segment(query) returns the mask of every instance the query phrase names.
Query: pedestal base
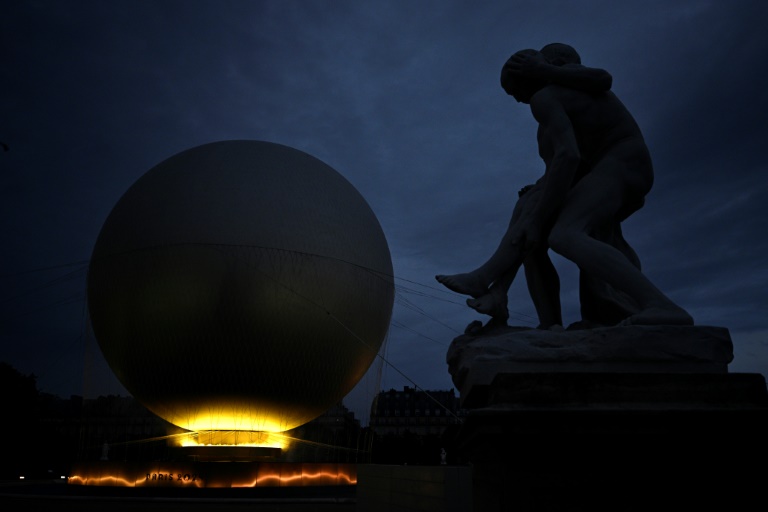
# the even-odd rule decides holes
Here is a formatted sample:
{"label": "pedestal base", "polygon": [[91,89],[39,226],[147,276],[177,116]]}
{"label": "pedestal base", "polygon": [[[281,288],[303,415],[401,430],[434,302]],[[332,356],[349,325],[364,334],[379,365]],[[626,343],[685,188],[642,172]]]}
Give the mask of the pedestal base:
{"label": "pedestal base", "polygon": [[[487,407],[471,410],[459,432],[458,445],[473,469],[473,502],[475,511],[584,510],[688,510],[700,506],[722,505],[724,510],[740,510],[740,504],[764,503],[765,461],[768,454],[768,397],[763,376],[756,374],[705,375],[626,375],[553,374],[535,377],[548,385],[530,388],[528,394],[513,385],[527,379],[519,375],[499,375],[493,382]],[[668,386],[669,395],[664,394],[663,380],[676,384]],[[520,400],[521,393],[536,401]]]}

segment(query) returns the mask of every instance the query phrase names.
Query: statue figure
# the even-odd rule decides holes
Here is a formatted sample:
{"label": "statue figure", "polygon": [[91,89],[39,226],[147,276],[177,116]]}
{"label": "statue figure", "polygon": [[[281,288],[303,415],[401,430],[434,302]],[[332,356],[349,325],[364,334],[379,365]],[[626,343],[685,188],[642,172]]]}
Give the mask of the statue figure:
{"label": "statue figure", "polygon": [[590,315],[601,324],[657,324],[692,325],[693,320],[689,314],[660,291],[641,271],[638,257],[622,236],[620,223],[641,207],[653,181],[652,161],[641,132],[633,117],[610,90],[611,78],[607,72],[582,66],[575,50],[567,45],[556,43],[537,50],[523,50],[513,55],[502,68],[501,86],[519,102],[528,104],[539,125],[537,136],[539,152],[546,166],[544,174],[536,184],[523,188],[508,228],[494,254],[481,266],[467,273],[435,276],[438,281],[453,291],[471,296],[467,303],[477,311],[492,316],[489,325],[507,322],[507,292],[520,266],[524,265],[529,289],[543,328],[560,327],[559,278],[546,252],[550,248],[578,265],[582,273],[580,285],[583,320],[588,324]]}
{"label": "statue figure", "polygon": [[[553,43],[542,47],[538,59],[528,55],[515,55],[505,65],[506,71],[521,76],[527,76],[563,86],[579,89],[596,94],[611,89],[612,76],[605,70],[582,67],[580,56],[571,46],[559,43]],[[639,307],[631,298],[599,279],[582,270],[580,274],[579,287],[582,319],[570,325],[569,329],[614,325],[639,311]],[[562,324],[559,299],[559,282],[557,273],[549,259],[546,244],[542,243],[537,250],[525,259],[524,266],[527,284],[539,317],[539,328],[559,328]],[[621,229],[621,219],[616,219],[600,229],[595,229],[591,236],[618,249],[640,270],[640,259],[623,237]],[[502,317],[494,316],[496,323],[507,320],[505,289],[496,302],[504,306],[497,308]],[[470,305],[482,305],[477,301],[470,301]],[[529,186],[521,190],[521,194],[533,187]]]}

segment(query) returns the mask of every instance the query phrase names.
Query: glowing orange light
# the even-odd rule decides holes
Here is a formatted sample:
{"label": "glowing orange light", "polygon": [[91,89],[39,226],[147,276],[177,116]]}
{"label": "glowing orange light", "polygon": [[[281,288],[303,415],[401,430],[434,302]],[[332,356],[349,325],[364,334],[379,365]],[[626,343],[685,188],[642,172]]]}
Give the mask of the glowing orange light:
{"label": "glowing orange light", "polygon": [[122,487],[129,486],[133,487],[136,482],[132,480],[113,475],[101,476],[84,476],[74,475],[69,478],[69,484],[81,485],[104,486],[118,486]]}
{"label": "glowing orange light", "polygon": [[338,480],[343,480],[344,484],[339,485],[353,485],[357,483],[357,479],[355,474],[349,474],[342,471],[335,472],[325,471],[321,471],[316,473],[303,473],[286,476],[279,473],[274,473],[262,475],[247,483],[241,484],[232,483],[232,487],[250,487],[274,485],[289,486],[295,486],[298,481],[305,485],[304,480],[309,480],[312,485],[316,485],[320,483],[315,480],[328,480],[324,484],[334,483]]}
{"label": "glowing orange light", "polygon": [[284,418],[269,414],[262,411],[242,411],[237,404],[232,404],[225,402],[220,402],[215,412],[208,411],[196,414],[186,415],[182,418],[173,417],[173,423],[192,431],[247,431],[270,432],[281,432],[286,430],[286,422]]}
{"label": "glowing orange light", "polygon": [[234,488],[255,487],[286,487],[328,485],[355,485],[357,481],[356,465],[349,463],[281,463],[260,462],[256,463],[235,463],[227,470],[220,472],[212,470],[220,468],[222,463],[215,463],[207,466],[188,463],[135,465],[124,467],[114,464],[85,463],[74,471],[67,482],[73,485],[131,487],[226,487]]}
{"label": "glowing orange light", "polygon": [[287,449],[290,445],[290,441],[288,437],[278,433],[259,431],[227,430],[209,430],[205,431],[192,432],[182,436],[178,436],[175,441],[178,446],[186,447],[199,446],[219,446],[272,448]]}

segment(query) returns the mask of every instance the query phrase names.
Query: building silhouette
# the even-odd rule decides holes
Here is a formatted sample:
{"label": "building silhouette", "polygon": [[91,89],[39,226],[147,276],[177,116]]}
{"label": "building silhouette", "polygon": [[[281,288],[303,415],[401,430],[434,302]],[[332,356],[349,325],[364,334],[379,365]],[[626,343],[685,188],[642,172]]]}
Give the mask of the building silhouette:
{"label": "building silhouette", "polygon": [[425,391],[406,386],[401,390],[381,391],[375,398],[371,407],[370,428],[374,435],[372,454],[373,463],[430,465],[442,463],[441,452],[446,449],[448,462],[458,462],[453,445],[453,437],[462,420],[463,412],[459,407],[459,400],[453,389],[447,390]]}

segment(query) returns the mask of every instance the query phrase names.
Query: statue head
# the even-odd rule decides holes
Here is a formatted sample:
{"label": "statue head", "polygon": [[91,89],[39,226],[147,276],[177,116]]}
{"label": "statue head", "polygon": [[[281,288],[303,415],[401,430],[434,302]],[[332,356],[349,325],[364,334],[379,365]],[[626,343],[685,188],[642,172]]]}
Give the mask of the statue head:
{"label": "statue head", "polygon": [[514,97],[518,102],[529,103],[532,96],[546,84],[544,82],[529,77],[517,75],[512,72],[509,67],[510,61],[519,55],[535,55],[541,53],[536,50],[530,49],[525,49],[517,52],[509,59],[502,68],[500,80],[502,88],[510,95]]}
{"label": "statue head", "polygon": [[565,64],[581,64],[581,60],[579,55],[574,48],[569,45],[562,43],[550,43],[542,48],[540,52],[550,64],[557,66],[561,66]]}

